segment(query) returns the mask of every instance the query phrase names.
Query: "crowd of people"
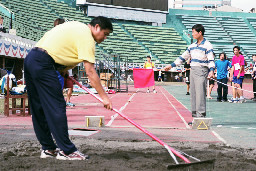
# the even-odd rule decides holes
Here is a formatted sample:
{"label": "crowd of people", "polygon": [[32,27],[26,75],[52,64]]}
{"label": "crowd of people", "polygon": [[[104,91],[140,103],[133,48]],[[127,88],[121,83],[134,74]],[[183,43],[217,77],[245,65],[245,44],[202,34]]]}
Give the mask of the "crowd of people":
{"label": "crowd of people", "polygon": [[[217,102],[221,102],[242,103],[246,102],[246,101],[243,95],[242,84],[244,79],[245,71],[246,62],[240,50],[240,46],[234,46],[233,49],[234,55],[231,61],[228,60],[226,55],[224,52],[219,54],[219,59],[215,61],[214,59],[215,57],[212,44],[204,38],[205,29],[202,24],[197,24],[192,27],[192,35],[197,41],[189,46],[186,51],[171,64],[167,65],[164,70],[168,71],[172,68],[184,64],[187,88],[187,95],[191,95],[191,107],[192,117],[206,117],[206,98],[212,99],[211,92],[216,81],[218,86],[217,91],[218,95],[217,98]],[[253,84],[253,92],[254,96],[252,100],[256,101],[256,55],[253,55],[253,64],[249,67],[246,68],[252,74]],[[233,97],[230,99],[227,98],[228,92],[228,79],[231,83],[232,89],[232,93]],[[207,81],[209,81],[208,88],[207,85]],[[215,73],[218,77],[216,79]],[[206,92],[207,88],[209,90]]]}
{"label": "crowd of people", "polygon": [[[250,73],[251,73],[251,77],[253,81],[253,95],[254,97],[250,100],[256,101],[256,95],[255,90],[256,92],[255,83],[255,70],[256,72],[255,62],[256,62],[255,58],[256,55],[252,55],[253,62],[254,63],[249,66],[245,68],[247,64],[240,50],[240,46],[234,46],[233,49],[234,55],[231,60],[228,60],[226,54],[223,52],[219,54],[219,59],[216,60],[215,65],[215,72],[217,76],[217,78],[211,79],[209,81],[209,90],[206,97],[212,99],[211,94],[212,89],[214,85],[215,79],[217,82],[218,87],[217,90],[218,95],[217,98],[217,102],[227,102],[227,101],[231,103],[242,103],[246,102],[246,101],[243,95],[243,91],[242,87],[244,79],[245,73],[246,71]],[[231,83],[232,91],[232,97],[231,99],[227,99],[228,89],[228,79]]]}

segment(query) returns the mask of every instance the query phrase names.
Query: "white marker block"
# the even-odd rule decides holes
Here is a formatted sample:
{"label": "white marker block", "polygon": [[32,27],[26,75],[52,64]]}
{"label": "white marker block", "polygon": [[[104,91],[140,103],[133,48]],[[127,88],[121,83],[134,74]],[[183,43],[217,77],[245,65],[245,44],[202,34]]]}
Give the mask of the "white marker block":
{"label": "white marker block", "polygon": [[105,123],[105,121],[104,116],[85,116],[85,119],[86,127],[104,127]]}

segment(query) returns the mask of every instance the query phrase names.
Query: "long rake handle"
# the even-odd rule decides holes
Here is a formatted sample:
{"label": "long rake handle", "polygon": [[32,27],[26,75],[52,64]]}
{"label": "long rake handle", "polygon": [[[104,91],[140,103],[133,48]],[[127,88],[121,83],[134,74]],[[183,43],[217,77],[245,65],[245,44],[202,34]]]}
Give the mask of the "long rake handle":
{"label": "long rake handle", "polygon": [[[164,142],[151,133],[149,132],[145,129],[136,123],[132,120],[128,118],[128,117],[118,110],[114,108],[113,107],[113,111],[117,113],[122,117],[132,124],[133,125],[149,136],[160,144],[166,148],[166,147],[170,149],[172,153],[173,153],[177,156],[183,160],[187,163],[191,163],[186,157],[182,155],[174,149],[169,146]],[[77,81],[74,78],[70,77],[70,79],[74,82],[80,87],[86,91],[91,95],[101,102],[103,102],[103,100],[99,97],[97,96],[93,93],[87,88],[82,85]]]}

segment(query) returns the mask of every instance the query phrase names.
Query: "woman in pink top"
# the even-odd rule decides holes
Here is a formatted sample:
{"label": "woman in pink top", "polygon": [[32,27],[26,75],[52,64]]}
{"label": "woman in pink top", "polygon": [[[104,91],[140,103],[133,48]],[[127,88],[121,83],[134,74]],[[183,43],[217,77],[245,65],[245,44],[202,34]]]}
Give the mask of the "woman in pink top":
{"label": "woman in pink top", "polygon": [[[244,77],[244,67],[245,63],[244,56],[240,54],[240,47],[238,46],[233,47],[234,55],[232,59],[232,68],[230,74],[230,82],[231,80],[234,84],[232,85],[236,88],[233,89],[233,98],[229,101],[234,103],[238,102],[242,103],[246,101],[245,100],[242,93],[241,87],[240,85],[242,84]],[[240,98],[240,99],[237,98],[241,97]]]}

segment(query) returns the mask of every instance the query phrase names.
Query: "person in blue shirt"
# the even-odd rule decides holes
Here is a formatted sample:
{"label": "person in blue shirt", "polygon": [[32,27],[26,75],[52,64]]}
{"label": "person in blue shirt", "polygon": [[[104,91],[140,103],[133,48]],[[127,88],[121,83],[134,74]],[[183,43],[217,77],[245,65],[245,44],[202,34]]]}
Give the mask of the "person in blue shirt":
{"label": "person in blue shirt", "polygon": [[[215,62],[215,67],[217,71],[217,76],[218,86],[217,91],[218,95],[217,100],[219,102],[223,101],[226,102],[227,100],[228,89],[227,84],[228,79],[227,77],[228,71],[228,67],[230,68],[232,67],[230,62],[228,61],[225,53],[223,52],[219,54],[219,58],[221,58]],[[222,93],[222,89],[223,91],[223,96]],[[222,84],[223,83],[225,84]]]}

